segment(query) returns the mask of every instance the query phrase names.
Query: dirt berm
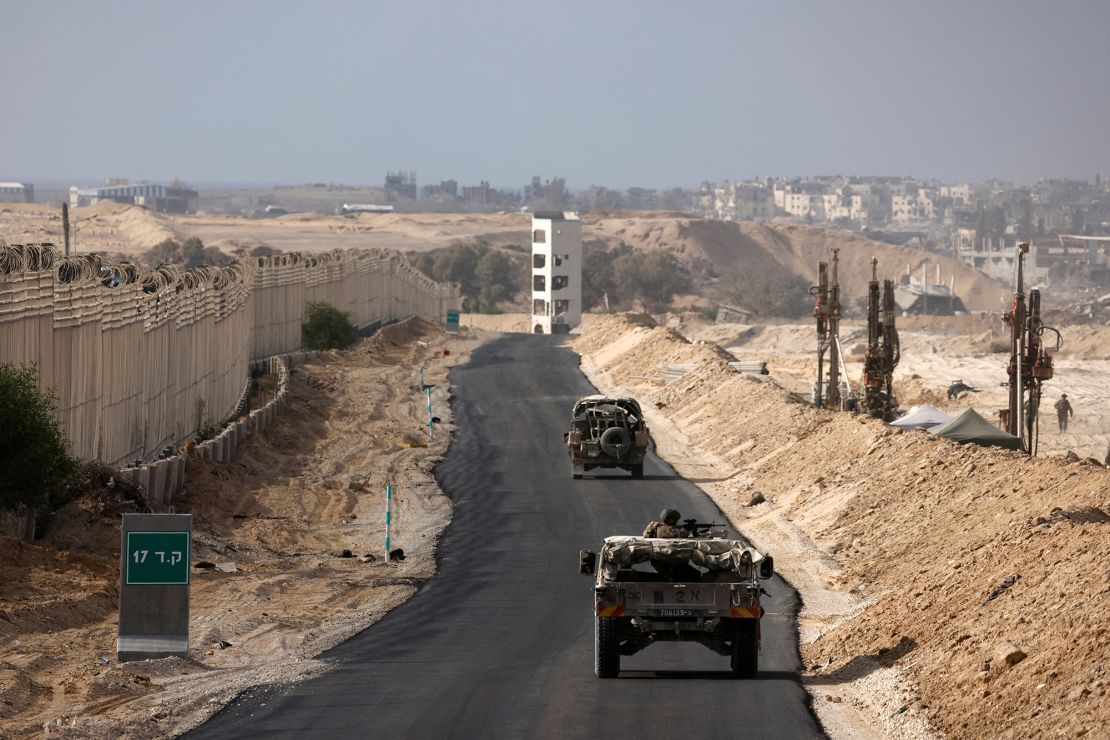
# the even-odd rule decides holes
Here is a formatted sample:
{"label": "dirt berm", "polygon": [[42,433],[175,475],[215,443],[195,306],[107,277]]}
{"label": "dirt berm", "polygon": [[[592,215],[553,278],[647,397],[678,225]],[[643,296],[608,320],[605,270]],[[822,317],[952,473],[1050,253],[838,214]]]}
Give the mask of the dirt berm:
{"label": "dirt berm", "polygon": [[[691,344],[672,330],[652,326],[640,317],[609,316],[590,325],[575,342],[587,373],[604,392],[630,392],[646,407],[660,453],[684,475],[700,484],[742,531],[775,556],[778,569],[799,589],[805,605],[801,617],[803,677],[822,722],[832,737],[1103,737],[1110,722],[1110,666],[1110,473],[1098,464],[1055,458],[1030,458],[1018,453],[941,441],[920,430],[902,433],[876,420],[816,409],[797,401],[775,384],[733,372],[714,347]],[[668,385],[646,379],[659,363],[696,363],[695,369]],[[749,506],[758,491],[767,501]]]}

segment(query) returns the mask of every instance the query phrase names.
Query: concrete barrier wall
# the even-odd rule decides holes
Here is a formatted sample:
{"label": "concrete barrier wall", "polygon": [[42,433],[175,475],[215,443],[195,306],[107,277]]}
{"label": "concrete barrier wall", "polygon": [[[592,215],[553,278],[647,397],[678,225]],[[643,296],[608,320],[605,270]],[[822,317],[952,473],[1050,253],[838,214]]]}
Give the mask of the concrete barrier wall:
{"label": "concrete barrier wall", "polygon": [[[297,361],[306,303],[323,300],[348,313],[357,326],[374,326],[411,316],[443,321],[447,310],[459,309],[458,286],[437,284],[413,268],[398,253],[385,250],[348,250],[307,256],[296,253],[244,259],[224,268],[204,267],[188,270],[172,265],[155,269],[115,262],[95,254],[63,259],[51,245],[8,246],[0,239],[0,363],[38,365],[40,387],[55,394],[57,414],[75,455],[84,460],[99,459],[114,467],[130,465],[155,501],[170,500],[181,484],[171,482],[181,477],[171,458],[135,465],[167,454],[202,431],[223,424],[238,408],[250,362],[278,356]],[[199,447],[218,450],[208,454],[229,457],[248,425],[239,420]],[[264,412],[268,424],[275,411]]]}
{"label": "concrete barrier wall", "polygon": [[57,414],[74,454],[82,460],[99,459],[113,466],[150,458],[204,428],[220,422],[235,408],[246,373],[252,321],[251,264],[237,263],[224,268],[204,267],[188,271],[171,265],[154,270],[130,264],[119,264],[94,254],[62,259],[51,246],[9,247],[0,243],[0,363],[38,365],[40,387],[55,395]]}
{"label": "concrete barrier wall", "polygon": [[[185,452],[152,463],[124,468],[121,474],[139,483],[146,491],[148,500],[155,509],[163,509],[171,505],[176,497],[183,491],[185,483],[185,467],[188,456],[195,455],[215,463],[226,464],[231,462],[239,446],[244,443],[252,433],[267,429],[286,406],[289,370],[292,365],[288,357],[271,357],[271,371],[277,375],[274,398],[261,408],[253,410],[231,422],[217,435],[194,446],[186,446]],[[314,357],[316,353],[297,352],[292,354],[303,363],[306,358]]]}

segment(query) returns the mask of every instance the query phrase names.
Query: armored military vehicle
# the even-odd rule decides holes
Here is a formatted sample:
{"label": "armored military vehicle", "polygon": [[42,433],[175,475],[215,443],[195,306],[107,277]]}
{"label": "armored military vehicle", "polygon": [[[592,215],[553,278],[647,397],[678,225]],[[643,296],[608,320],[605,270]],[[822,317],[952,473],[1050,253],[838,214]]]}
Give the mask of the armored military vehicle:
{"label": "armored military vehicle", "polygon": [[730,656],[733,676],[753,677],[758,671],[762,590],[760,580],[773,576],[773,559],[739,541],[725,538],[723,527],[700,536],[700,527],[687,521],[690,538],[653,538],[618,536],[606,538],[600,552],[580,550],[580,573],[595,576],[595,674],[600,678],[615,678],[620,670],[621,656],[632,655],[659,641],[695,641],[722,655]]}
{"label": "armored military vehicle", "polygon": [[629,471],[633,478],[641,478],[650,436],[638,402],[631,398],[613,398],[602,395],[591,395],[578,400],[572,409],[572,428],[563,435],[571,458],[573,478],[580,479],[584,472],[596,468],[619,468]]}

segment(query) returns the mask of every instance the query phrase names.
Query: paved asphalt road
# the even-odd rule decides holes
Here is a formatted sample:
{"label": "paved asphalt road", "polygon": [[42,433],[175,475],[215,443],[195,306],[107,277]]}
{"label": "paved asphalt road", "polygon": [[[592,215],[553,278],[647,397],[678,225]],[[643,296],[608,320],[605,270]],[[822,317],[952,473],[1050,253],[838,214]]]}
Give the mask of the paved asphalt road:
{"label": "paved asphalt road", "polygon": [[440,573],[378,623],[322,656],[337,663],[330,673],[286,689],[254,691],[242,697],[187,737],[562,738],[806,738],[823,736],[799,682],[795,620],[798,595],[777,578],[769,583],[758,679],[733,680],[727,659],[695,643],[660,643],[623,660],[620,678],[600,681],[593,674],[592,579],[577,573],[577,549],[598,546],[605,535],[637,533],[665,507],[678,508],[684,517],[723,521],[713,502],[655,457],[648,458],[643,481],[633,482],[624,471],[603,471],[574,482],[561,438],[574,400],[593,391],[578,369],[576,356],[550,336],[515,335],[481,346],[468,364],[452,371],[457,437],[437,472],[441,486],[455,503],[454,518],[439,546]]}

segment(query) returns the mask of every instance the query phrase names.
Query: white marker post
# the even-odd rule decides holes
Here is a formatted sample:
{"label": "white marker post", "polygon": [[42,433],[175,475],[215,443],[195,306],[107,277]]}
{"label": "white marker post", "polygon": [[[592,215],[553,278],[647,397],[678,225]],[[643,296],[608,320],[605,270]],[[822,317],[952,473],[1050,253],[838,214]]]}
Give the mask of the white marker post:
{"label": "white marker post", "polygon": [[429,435],[429,439],[434,439],[433,422],[433,411],[431,395],[431,389],[430,387],[426,389],[427,399],[428,421]]}
{"label": "white marker post", "polygon": [[385,521],[386,525],[385,546],[385,561],[389,563],[390,559],[391,542],[390,544],[391,521],[392,484],[386,483],[386,508]]}

